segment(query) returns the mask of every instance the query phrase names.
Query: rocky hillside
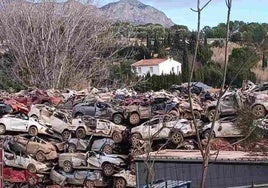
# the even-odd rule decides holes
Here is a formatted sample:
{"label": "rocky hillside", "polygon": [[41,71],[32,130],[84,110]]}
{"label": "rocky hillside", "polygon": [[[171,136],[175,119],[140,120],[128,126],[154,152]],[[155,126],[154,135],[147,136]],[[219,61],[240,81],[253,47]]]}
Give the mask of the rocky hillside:
{"label": "rocky hillside", "polygon": [[160,24],[166,27],[169,27],[175,24],[162,12],[158,10],[151,6],[143,4],[137,0],[121,0],[117,2],[110,3],[100,8],[103,12],[105,16],[107,16],[110,20],[115,21],[119,21],[128,22],[134,25],[142,25],[150,23],[156,24]]}

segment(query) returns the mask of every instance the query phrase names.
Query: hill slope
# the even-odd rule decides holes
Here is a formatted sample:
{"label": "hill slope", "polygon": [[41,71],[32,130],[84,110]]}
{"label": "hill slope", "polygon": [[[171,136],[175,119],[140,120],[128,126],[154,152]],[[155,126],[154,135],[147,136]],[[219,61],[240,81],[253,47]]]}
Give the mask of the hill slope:
{"label": "hill slope", "polygon": [[156,24],[160,24],[166,27],[169,27],[175,24],[162,12],[158,10],[151,6],[143,4],[137,0],[121,0],[117,2],[110,3],[100,8],[103,12],[103,14],[113,21],[119,21],[128,22],[134,25],[144,25],[149,23]]}

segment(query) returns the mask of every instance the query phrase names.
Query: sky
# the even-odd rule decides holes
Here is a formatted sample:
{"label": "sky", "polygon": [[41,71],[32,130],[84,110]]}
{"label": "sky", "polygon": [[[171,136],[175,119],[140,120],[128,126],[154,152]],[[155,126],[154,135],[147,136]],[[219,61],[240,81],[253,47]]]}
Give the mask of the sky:
{"label": "sky", "polygon": [[[197,26],[197,13],[192,11],[191,8],[196,9],[196,0],[141,0],[139,1],[147,5],[150,5],[162,11],[176,24],[181,25],[185,25],[191,30],[196,30]],[[237,20],[246,22],[251,22],[268,23],[268,0],[233,0],[232,3],[231,16],[231,20]],[[208,25],[208,26],[212,27],[216,26],[220,23],[226,22],[227,12],[227,8],[224,0],[212,0],[210,4],[202,11],[201,16],[201,28]],[[117,0],[97,0],[97,6],[101,6],[111,2],[119,1]],[[208,0],[200,0],[201,6],[205,4]]]}

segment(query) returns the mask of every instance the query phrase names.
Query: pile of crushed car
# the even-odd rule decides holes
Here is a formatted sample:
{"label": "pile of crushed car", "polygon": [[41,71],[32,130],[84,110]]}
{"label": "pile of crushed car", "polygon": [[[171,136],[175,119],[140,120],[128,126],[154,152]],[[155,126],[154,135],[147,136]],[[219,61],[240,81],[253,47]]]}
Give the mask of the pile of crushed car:
{"label": "pile of crushed car", "polygon": [[[8,93],[2,90],[0,94],[2,101],[0,105],[0,135],[3,145],[4,178],[6,187],[20,187],[27,186],[56,188],[57,187],[114,187],[118,188],[135,187],[135,172],[134,157],[147,152],[164,148],[174,149],[178,148],[193,149],[197,148],[196,137],[198,131],[202,139],[207,139],[216,111],[217,99],[219,95],[218,90],[199,83],[192,83],[193,114],[197,121],[197,130],[193,123],[188,94],[188,85],[172,86],[170,91],[138,93],[132,90],[126,89],[109,90],[105,89],[86,89],[81,91],[69,90],[64,91],[31,89],[21,91],[17,93]],[[268,120],[267,116],[268,110],[268,84],[256,85],[248,81],[243,88],[224,93],[220,100],[218,114],[213,131],[213,137],[232,137],[236,138],[244,136],[235,125],[237,120],[237,110],[246,104],[257,119],[258,128],[267,129]]]}

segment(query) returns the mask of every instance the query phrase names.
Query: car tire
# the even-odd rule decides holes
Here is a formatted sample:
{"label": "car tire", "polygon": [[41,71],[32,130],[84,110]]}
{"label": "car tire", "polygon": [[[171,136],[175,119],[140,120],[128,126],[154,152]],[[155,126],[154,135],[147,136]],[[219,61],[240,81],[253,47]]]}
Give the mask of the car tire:
{"label": "car tire", "polygon": [[112,145],[108,144],[105,144],[102,148],[102,152],[106,153],[107,154],[112,154],[113,153],[113,149]]}
{"label": "car tire", "polygon": [[1,135],[5,134],[6,130],[6,128],[4,124],[0,124],[0,135]]}
{"label": "car tire", "polygon": [[75,153],[77,151],[76,146],[75,144],[71,143],[69,145],[68,143],[68,148],[67,149],[69,153]]}
{"label": "car tire", "polygon": [[37,161],[42,162],[44,162],[46,159],[45,155],[43,151],[39,151],[35,154],[37,155],[35,156]]}
{"label": "car tire", "polygon": [[37,170],[34,164],[30,163],[27,167],[27,169],[30,173],[34,174],[38,171]]}
{"label": "car tire", "polygon": [[125,179],[120,177],[118,178],[116,178],[114,182],[114,188],[126,188],[126,186],[127,184]]}
{"label": "car tire", "polygon": [[123,122],[123,115],[116,113],[118,114],[114,114],[113,117],[113,122],[116,124],[122,124]]}
{"label": "car tire", "polygon": [[64,161],[63,164],[63,171],[69,173],[70,171],[71,173],[73,169],[72,164],[71,162],[67,160],[68,161]]}
{"label": "car tire", "polygon": [[86,136],[86,132],[84,128],[81,127],[77,129],[76,132],[76,137],[80,139],[84,139]]}
{"label": "car tire", "polygon": [[197,110],[193,110],[193,112],[195,119],[201,119],[201,113]]}
{"label": "car tire", "polygon": [[113,175],[115,170],[114,171],[114,167],[113,164],[109,163],[105,163],[102,165],[102,169],[105,176],[112,176]]}
{"label": "car tire", "polygon": [[[202,138],[207,139],[208,139],[209,135],[211,129],[206,129],[202,134]],[[211,138],[213,138],[211,139],[215,138],[215,133],[213,130]]]}
{"label": "car tire", "polygon": [[176,145],[182,144],[184,139],[182,133],[178,131],[175,131],[171,133],[170,136],[171,142]]}
{"label": "car tire", "polygon": [[130,124],[134,126],[139,124],[140,122],[140,117],[138,113],[133,113],[129,116],[129,120]]}
{"label": "car tire", "polygon": [[265,117],[266,113],[265,107],[262,105],[258,104],[254,106],[253,105],[252,111],[253,115],[258,118],[260,118]]}
{"label": "car tire", "polygon": [[[216,113],[216,109],[212,109],[208,111],[207,116],[208,119],[211,123],[214,119],[214,117]],[[219,115],[219,113],[216,118],[216,121],[218,119]]]}
{"label": "car tire", "polygon": [[175,110],[172,110],[168,113],[172,116],[179,117],[179,112]]}
{"label": "car tire", "polygon": [[30,126],[29,130],[28,131],[29,135],[34,136],[36,136],[38,134],[38,130],[36,126]]}
{"label": "car tire", "polygon": [[139,139],[140,141],[142,139],[142,135],[139,133],[135,133],[131,135],[131,142],[133,147],[136,148],[140,145]]}
{"label": "car tire", "polygon": [[95,185],[93,181],[91,180],[85,180],[84,184],[85,188],[95,188]]}
{"label": "car tire", "polygon": [[71,134],[69,130],[64,130],[62,133],[62,137],[63,141],[67,141],[70,137]]}
{"label": "car tire", "polygon": [[116,131],[112,134],[112,139],[113,139],[115,143],[121,143],[123,139],[123,136],[120,132]]}

